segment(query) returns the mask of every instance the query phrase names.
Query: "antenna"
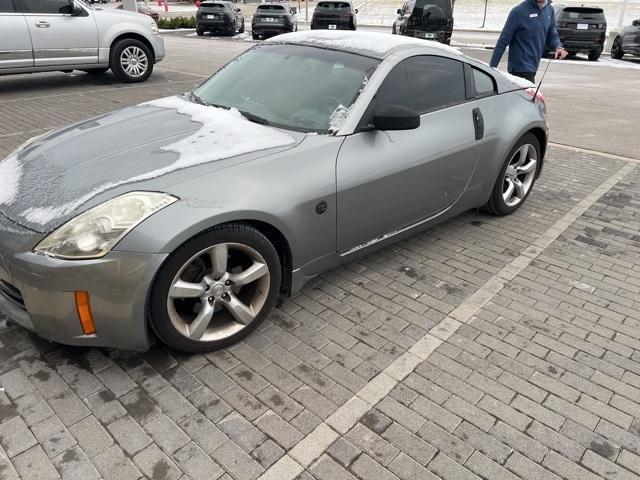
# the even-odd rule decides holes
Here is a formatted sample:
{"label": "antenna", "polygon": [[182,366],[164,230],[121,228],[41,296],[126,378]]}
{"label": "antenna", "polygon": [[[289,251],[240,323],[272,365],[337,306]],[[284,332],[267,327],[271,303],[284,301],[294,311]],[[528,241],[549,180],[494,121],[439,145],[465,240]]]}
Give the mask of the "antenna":
{"label": "antenna", "polygon": [[549,58],[541,79],[537,87],[533,96],[532,102],[535,103],[537,96],[543,81],[546,75],[548,69],[551,63],[552,58],[551,55],[552,55],[550,52]]}

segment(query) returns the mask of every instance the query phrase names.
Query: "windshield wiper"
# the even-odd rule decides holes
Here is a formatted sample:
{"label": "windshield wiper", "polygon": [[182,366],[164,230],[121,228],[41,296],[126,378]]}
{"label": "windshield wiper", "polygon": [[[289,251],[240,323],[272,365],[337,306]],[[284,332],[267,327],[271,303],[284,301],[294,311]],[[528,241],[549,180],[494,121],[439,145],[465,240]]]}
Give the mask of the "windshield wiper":
{"label": "windshield wiper", "polygon": [[250,121],[256,123],[267,126],[271,124],[269,121],[259,116],[249,112],[245,111],[240,111],[241,114]]}
{"label": "windshield wiper", "polygon": [[204,106],[208,106],[225,109],[228,110],[231,108],[227,106],[219,104],[211,103],[209,103],[205,101],[193,91],[189,92],[188,93],[189,99],[194,102]]}

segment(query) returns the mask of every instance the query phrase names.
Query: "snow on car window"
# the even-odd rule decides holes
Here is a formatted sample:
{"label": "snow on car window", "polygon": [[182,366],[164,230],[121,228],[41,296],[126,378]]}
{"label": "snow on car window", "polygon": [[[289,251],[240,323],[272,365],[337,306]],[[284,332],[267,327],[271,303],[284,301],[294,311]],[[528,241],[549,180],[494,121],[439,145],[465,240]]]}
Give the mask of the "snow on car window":
{"label": "snow on car window", "polygon": [[[295,139],[284,132],[250,122],[238,112],[193,103],[178,97],[168,97],[143,104],[135,108],[157,108],[174,109],[179,113],[190,117],[191,121],[201,124],[200,128],[190,135],[174,143],[164,146],[159,150],[178,153],[178,157],[173,163],[117,182],[107,182],[70,202],[61,205],[42,207],[31,207],[21,214],[29,223],[40,225],[45,225],[55,219],[70,214],[99,194],[120,186],[153,179],[175,171],[206,163],[266,149],[285,146],[295,143]],[[7,168],[7,172],[16,171],[15,165],[13,169]]]}

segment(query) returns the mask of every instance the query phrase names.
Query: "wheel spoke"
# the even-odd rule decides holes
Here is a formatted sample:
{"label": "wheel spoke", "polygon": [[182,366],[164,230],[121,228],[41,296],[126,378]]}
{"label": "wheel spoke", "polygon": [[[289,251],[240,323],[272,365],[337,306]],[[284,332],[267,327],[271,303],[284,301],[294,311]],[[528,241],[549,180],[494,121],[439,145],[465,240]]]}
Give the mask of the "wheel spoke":
{"label": "wheel spoke", "polygon": [[508,187],[507,185],[507,189],[503,194],[503,200],[507,205],[510,201],[513,195],[515,189],[514,184],[514,183],[511,179],[507,178],[506,180]]}
{"label": "wheel spoke", "polygon": [[513,184],[515,188],[517,195],[519,199],[523,199],[525,195],[525,191],[523,183],[517,178],[513,178]]}
{"label": "wheel spoke", "polygon": [[519,167],[525,164],[529,150],[529,146],[528,144],[521,147],[518,152],[518,160],[515,165],[515,167]]}
{"label": "wheel spoke", "polygon": [[267,265],[259,262],[254,262],[250,267],[242,272],[235,274],[229,275],[229,279],[234,285],[241,286],[249,284],[269,273]]}
{"label": "wheel spoke", "polygon": [[227,301],[223,302],[223,304],[229,311],[236,320],[238,322],[244,325],[248,325],[256,317],[252,309],[240,301],[234,293],[230,293]]}
{"label": "wheel spoke", "polygon": [[188,335],[190,339],[197,340],[201,339],[210,323],[214,313],[215,307],[215,303],[204,300],[202,303],[202,309],[192,323],[188,325]]}
{"label": "wheel spoke", "polygon": [[517,173],[519,174],[532,172],[535,168],[537,163],[535,159],[531,158],[528,163],[518,167],[517,169]]}
{"label": "wheel spoke", "polygon": [[227,270],[228,252],[228,247],[224,244],[214,246],[209,252],[209,255],[211,260],[212,268],[212,275],[215,279],[219,279],[225,274]]}
{"label": "wheel spoke", "polygon": [[182,280],[178,280],[170,289],[170,298],[195,298],[203,295],[206,289],[205,285],[201,283],[197,283],[187,282]]}

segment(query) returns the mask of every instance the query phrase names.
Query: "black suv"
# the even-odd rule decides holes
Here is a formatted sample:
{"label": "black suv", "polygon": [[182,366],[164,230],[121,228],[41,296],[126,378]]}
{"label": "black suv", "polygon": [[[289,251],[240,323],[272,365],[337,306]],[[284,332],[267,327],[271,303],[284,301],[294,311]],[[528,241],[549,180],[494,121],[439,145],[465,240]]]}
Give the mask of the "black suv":
{"label": "black suv", "polygon": [[357,26],[356,15],[359,11],[353,8],[351,2],[345,1],[319,1],[313,13],[310,27],[312,30],[317,29],[342,30],[356,30]]}
{"label": "black suv", "polygon": [[397,34],[438,41],[446,44],[450,44],[453,27],[453,8],[451,0],[408,0],[397,12],[398,16],[394,22],[392,29],[392,34]]}
{"label": "black suv", "polygon": [[196,13],[196,29],[197,35],[202,36],[207,31],[223,33],[233,35],[244,32],[244,18],[240,9],[231,1],[224,0],[220,1],[206,1],[201,4]]}
{"label": "black suv", "polygon": [[272,2],[268,3],[263,3],[259,4],[253,17],[252,22],[252,36],[255,41],[261,37],[265,38],[279,34],[297,31],[297,24],[296,9],[291,7],[288,3],[281,3]]}
{"label": "black suv", "polygon": [[606,31],[607,25],[604,13],[602,9],[597,7],[569,6],[555,5],[556,17],[556,25],[559,36],[564,48],[572,55],[579,53],[587,53],[589,60],[594,61],[598,60],[603,50],[606,37]]}
{"label": "black suv", "polygon": [[638,19],[633,21],[631,26],[625,27],[615,38],[611,50],[611,57],[615,59],[621,59],[625,54],[640,55],[640,19]]}

